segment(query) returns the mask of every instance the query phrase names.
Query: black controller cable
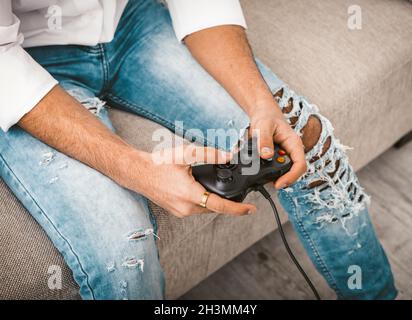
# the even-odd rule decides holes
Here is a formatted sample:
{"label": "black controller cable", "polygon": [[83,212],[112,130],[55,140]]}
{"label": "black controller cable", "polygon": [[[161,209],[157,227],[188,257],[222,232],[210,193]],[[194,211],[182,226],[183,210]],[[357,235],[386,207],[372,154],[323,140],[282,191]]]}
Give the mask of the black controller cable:
{"label": "black controller cable", "polygon": [[317,300],[321,300],[320,296],[315,287],[301,266],[294,255],[290,248],[284,233],[280,219],[278,211],[275,204],[267,190],[262,186],[259,186],[257,189],[269,202],[273,210],[281,237],[285,248],[291,259],[304,278],[306,282],[311,289],[313,293]]}

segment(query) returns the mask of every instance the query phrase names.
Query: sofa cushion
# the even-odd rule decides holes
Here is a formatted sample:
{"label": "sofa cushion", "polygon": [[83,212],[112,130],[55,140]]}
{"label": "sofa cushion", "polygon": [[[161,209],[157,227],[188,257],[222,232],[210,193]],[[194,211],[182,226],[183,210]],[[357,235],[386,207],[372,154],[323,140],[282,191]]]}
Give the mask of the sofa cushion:
{"label": "sofa cushion", "polygon": [[[387,149],[396,139],[411,130],[412,116],[411,108],[412,94],[412,4],[405,0],[362,0],[354,2],[350,0],[329,1],[325,0],[243,0],[242,4],[246,14],[250,39],[256,55],[296,92],[305,96],[321,110],[333,123],[338,136],[344,144],[354,148],[349,153],[353,166],[358,169]],[[348,9],[355,3],[361,8],[361,30],[349,30],[348,25]]]}
{"label": "sofa cushion", "polygon": [[[71,275],[71,272],[65,263],[63,258],[47,237],[45,233],[37,223],[14,196],[1,179],[0,182],[0,299],[79,299],[78,288]],[[51,275],[56,273],[56,266],[61,268],[62,284],[61,289],[50,290],[48,286],[48,282]]]}

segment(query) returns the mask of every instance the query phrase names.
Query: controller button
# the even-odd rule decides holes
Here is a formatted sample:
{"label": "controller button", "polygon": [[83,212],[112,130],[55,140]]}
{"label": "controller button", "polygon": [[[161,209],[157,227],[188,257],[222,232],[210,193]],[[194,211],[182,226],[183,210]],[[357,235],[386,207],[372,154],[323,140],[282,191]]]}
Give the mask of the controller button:
{"label": "controller button", "polygon": [[233,180],[233,178],[232,171],[229,169],[218,169],[217,172],[217,180],[223,182],[229,182]]}
{"label": "controller button", "polygon": [[284,157],[277,157],[276,161],[279,163],[284,163],[286,161]]}
{"label": "controller button", "polygon": [[286,152],[284,150],[280,149],[279,148],[278,153],[281,157],[282,156],[286,155]]}

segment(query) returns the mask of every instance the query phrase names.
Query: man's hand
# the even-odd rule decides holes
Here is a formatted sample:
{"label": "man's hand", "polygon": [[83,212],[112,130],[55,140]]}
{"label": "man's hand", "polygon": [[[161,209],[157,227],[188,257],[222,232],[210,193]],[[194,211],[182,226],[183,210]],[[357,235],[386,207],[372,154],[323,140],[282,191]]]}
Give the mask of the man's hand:
{"label": "man's hand", "polygon": [[[215,194],[211,193],[206,203],[206,208],[199,207],[199,203],[206,189],[194,179],[191,173],[191,165],[198,163],[211,163],[215,164],[219,163],[224,164],[231,160],[231,154],[219,151],[213,148],[207,147],[197,147],[190,145],[183,147],[178,147],[174,149],[167,149],[151,155],[146,172],[140,180],[140,191],[151,200],[174,215],[181,218],[195,214],[213,212],[239,216],[257,212],[255,205],[244,203],[239,203],[227,200]],[[159,159],[163,159],[165,163],[160,163]]]}
{"label": "man's hand", "polygon": [[278,189],[294,183],[306,170],[306,164],[303,146],[301,139],[286,122],[282,113],[257,67],[244,30],[241,26],[225,25],[202,30],[187,36],[184,40],[191,53],[197,60],[227,91],[247,113],[251,121],[251,129],[260,130],[259,139],[261,143],[260,149],[262,158],[270,158],[273,154],[273,142],[280,144],[289,154],[293,162],[290,172],[278,179],[275,185]]}
{"label": "man's hand", "polygon": [[183,153],[176,152],[172,149],[163,151],[167,154],[173,155],[168,163],[162,164],[155,163],[156,155],[137,150],[111,131],[91,113],[60,87],[56,86],[27,114],[18,122],[21,127],[45,143],[99,171],[116,181],[119,185],[144,195],[159,205],[180,217],[187,216],[191,214],[211,211],[236,215],[243,215],[257,210],[253,205],[232,202],[211,194],[206,204],[207,210],[198,206],[205,189],[191,176],[190,165],[198,162],[225,163],[230,159],[230,155],[221,153],[212,148],[195,148],[191,145],[185,148]]}
{"label": "man's hand", "polygon": [[301,139],[285,120],[282,114],[276,111],[278,107],[276,106],[272,106],[259,109],[257,108],[253,113],[251,119],[251,134],[256,133],[257,135],[260,156],[264,159],[268,159],[274,156],[274,142],[280,145],[288,154],[293,162],[293,165],[290,171],[278,179],[275,184],[275,188],[280,189],[284,188],[293,183],[302,175],[306,172],[306,163],[303,145]]}

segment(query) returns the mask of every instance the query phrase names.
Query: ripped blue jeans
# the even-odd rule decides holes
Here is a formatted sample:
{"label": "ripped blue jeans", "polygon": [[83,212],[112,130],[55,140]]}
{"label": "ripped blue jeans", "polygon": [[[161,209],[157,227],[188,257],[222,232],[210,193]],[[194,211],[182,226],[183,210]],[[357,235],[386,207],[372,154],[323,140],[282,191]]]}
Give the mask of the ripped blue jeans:
{"label": "ripped blue jeans", "polygon": [[[7,133],[0,132],[0,175],[32,215],[44,229],[71,269],[83,299],[159,299],[164,297],[164,278],[156,246],[156,222],[144,197],[123,188],[102,174],[46,145],[14,125]],[[60,85],[113,130],[105,104],[151,119],[176,132],[185,133],[187,138],[199,140],[195,133],[200,131],[206,138],[208,129],[235,129],[240,134],[249,124],[248,117],[220,85],[213,80],[193,59],[185,46],[176,40],[167,9],[154,0],[129,1],[112,42],[91,47],[79,46],[51,46],[31,48],[26,50],[59,81]],[[359,184],[342,146],[333,134],[333,128],[327,119],[320,115],[318,109],[293,91],[268,69],[258,62],[262,74],[291,125],[300,135],[310,116],[315,116],[322,125],[319,141],[307,152],[308,172],[297,183],[279,192],[279,198],[308,254],[316,267],[341,299],[393,299],[396,295],[392,273],[386,256],[376,236],[368,214],[367,206],[369,199]],[[351,283],[351,270],[361,271],[361,283]],[[215,146],[216,142],[204,139],[203,143]],[[216,145],[223,148],[227,145]]]}

